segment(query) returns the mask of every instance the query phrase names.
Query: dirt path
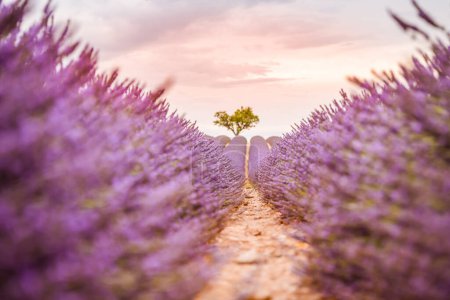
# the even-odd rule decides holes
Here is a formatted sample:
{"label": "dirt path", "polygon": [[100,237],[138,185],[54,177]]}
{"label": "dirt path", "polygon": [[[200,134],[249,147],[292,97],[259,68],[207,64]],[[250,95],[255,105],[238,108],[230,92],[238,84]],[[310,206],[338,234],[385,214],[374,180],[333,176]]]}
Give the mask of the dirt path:
{"label": "dirt path", "polygon": [[218,274],[202,292],[194,300],[264,300],[289,300],[293,299],[312,300],[321,299],[306,286],[302,286],[300,278],[293,273],[295,267],[306,262],[301,250],[306,248],[307,244],[298,242],[289,236],[289,227],[281,223],[279,214],[266,204],[262,202],[254,188],[250,184],[246,184],[246,198],[244,202],[230,218],[225,228],[215,240],[215,244],[218,248],[220,256],[224,258],[225,262]]}

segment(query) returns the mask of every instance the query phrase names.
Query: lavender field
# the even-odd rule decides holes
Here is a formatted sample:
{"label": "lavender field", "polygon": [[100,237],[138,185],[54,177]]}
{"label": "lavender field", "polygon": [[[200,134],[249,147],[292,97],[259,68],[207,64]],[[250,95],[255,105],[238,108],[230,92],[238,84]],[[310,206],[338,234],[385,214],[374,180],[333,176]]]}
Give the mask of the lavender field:
{"label": "lavender field", "polygon": [[413,0],[412,5],[422,22],[418,27],[392,13],[392,18],[401,29],[425,40],[427,45],[397,71],[388,70],[374,74],[374,79],[348,78],[358,90],[352,93],[341,90],[340,97],[331,104],[320,107],[281,136],[208,136],[192,121],[172,110],[165,98],[170,83],[151,89],[118,71],[104,72],[99,67],[99,52],[73,38],[71,26],[55,25],[53,4],[48,4],[38,20],[32,20],[29,1],[0,1],[0,299],[11,300],[145,299],[250,300],[262,299],[349,300],[447,300],[450,295],[450,33]]}

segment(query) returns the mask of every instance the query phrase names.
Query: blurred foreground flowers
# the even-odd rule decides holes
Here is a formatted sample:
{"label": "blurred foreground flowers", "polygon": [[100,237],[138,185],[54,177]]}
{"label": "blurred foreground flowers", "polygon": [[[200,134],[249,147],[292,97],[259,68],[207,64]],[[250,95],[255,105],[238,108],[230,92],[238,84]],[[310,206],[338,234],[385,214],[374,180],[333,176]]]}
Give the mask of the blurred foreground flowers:
{"label": "blurred foreground flowers", "polygon": [[47,7],[40,21],[25,30],[22,25],[28,6],[27,1],[16,1],[8,5],[0,2],[0,292],[2,299],[188,299],[200,289],[210,274],[208,241],[221,228],[224,215],[240,201],[243,179],[223,154],[220,146],[203,135],[189,122],[175,115],[168,115],[168,105],[160,98],[163,88],[150,94],[134,81],[117,81],[118,73],[100,74],[96,69],[96,53],[89,47],[80,49],[79,44],[70,42],[70,30],[53,26],[52,9]]}
{"label": "blurred foreground flowers", "polygon": [[[401,66],[400,76],[390,71],[380,74],[375,82],[350,78],[364,90],[362,94],[349,97],[342,91],[342,100],[314,112],[308,120],[303,121],[277,144],[269,157],[264,160],[257,174],[259,189],[267,200],[282,212],[285,218],[298,226],[298,238],[307,240],[311,245],[309,269],[305,270],[323,292],[335,299],[448,299],[450,292],[450,51],[447,31],[445,40],[431,42],[431,54],[422,53],[412,60],[412,67]],[[444,30],[413,1],[421,18],[433,27]],[[394,15],[403,29],[418,32],[430,40],[429,35]]]}

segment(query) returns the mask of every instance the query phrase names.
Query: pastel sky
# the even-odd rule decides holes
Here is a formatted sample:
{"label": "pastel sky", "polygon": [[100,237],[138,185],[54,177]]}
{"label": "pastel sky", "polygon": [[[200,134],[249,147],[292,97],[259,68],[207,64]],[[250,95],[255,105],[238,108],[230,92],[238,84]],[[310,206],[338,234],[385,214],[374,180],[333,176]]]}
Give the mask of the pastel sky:
{"label": "pastel sky", "polygon": [[[266,136],[279,135],[290,130],[291,125],[298,122],[321,104],[326,104],[338,97],[340,89],[355,90],[345,81],[348,75],[369,76],[372,69],[378,70],[395,68],[398,62],[407,62],[409,57],[422,42],[413,40],[402,32],[388,16],[387,9],[391,9],[406,19],[416,21],[416,14],[408,0],[189,0],[54,0],[58,20],[70,19],[74,26],[77,37],[100,50],[100,68],[106,71],[118,67],[124,77],[136,78],[152,89],[169,77],[174,78],[175,84],[166,96],[172,108],[198,124],[200,129],[210,135],[228,134],[225,129],[213,125],[213,116],[216,111],[224,110],[231,112],[241,106],[251,106],[261,119],[257,127],[247,132],[246,136],[261,135]],[[450,28],[450,0],[421,0],[421,4],[438,20]],[[35,6],[39,7],[47,1],[39,0]]]}

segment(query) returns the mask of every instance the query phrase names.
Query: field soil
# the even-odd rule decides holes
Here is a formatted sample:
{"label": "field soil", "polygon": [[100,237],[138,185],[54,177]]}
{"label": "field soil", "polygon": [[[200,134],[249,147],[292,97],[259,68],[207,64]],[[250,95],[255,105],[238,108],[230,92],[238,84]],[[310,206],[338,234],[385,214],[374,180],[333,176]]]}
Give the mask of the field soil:
{"label": "field soil", "polygon": [[209,284],[198,294],[195,300],[273,300],[289,300],[293,299],[312,300],[320,300],[320,296],[308,287],[306,280],[302,281],[302,277],[294,273],[306,263],[304,250],[308,248],[307,244],[299,242],[291,237],[289,226],[282,223],[279,213],[263,202],[255,189],[247,182],[245,189],[246,196],[243,203],[230,217],[224,229],[213,242],[218,249],[219,255],[223,262],[222,266],[219,271]]}

